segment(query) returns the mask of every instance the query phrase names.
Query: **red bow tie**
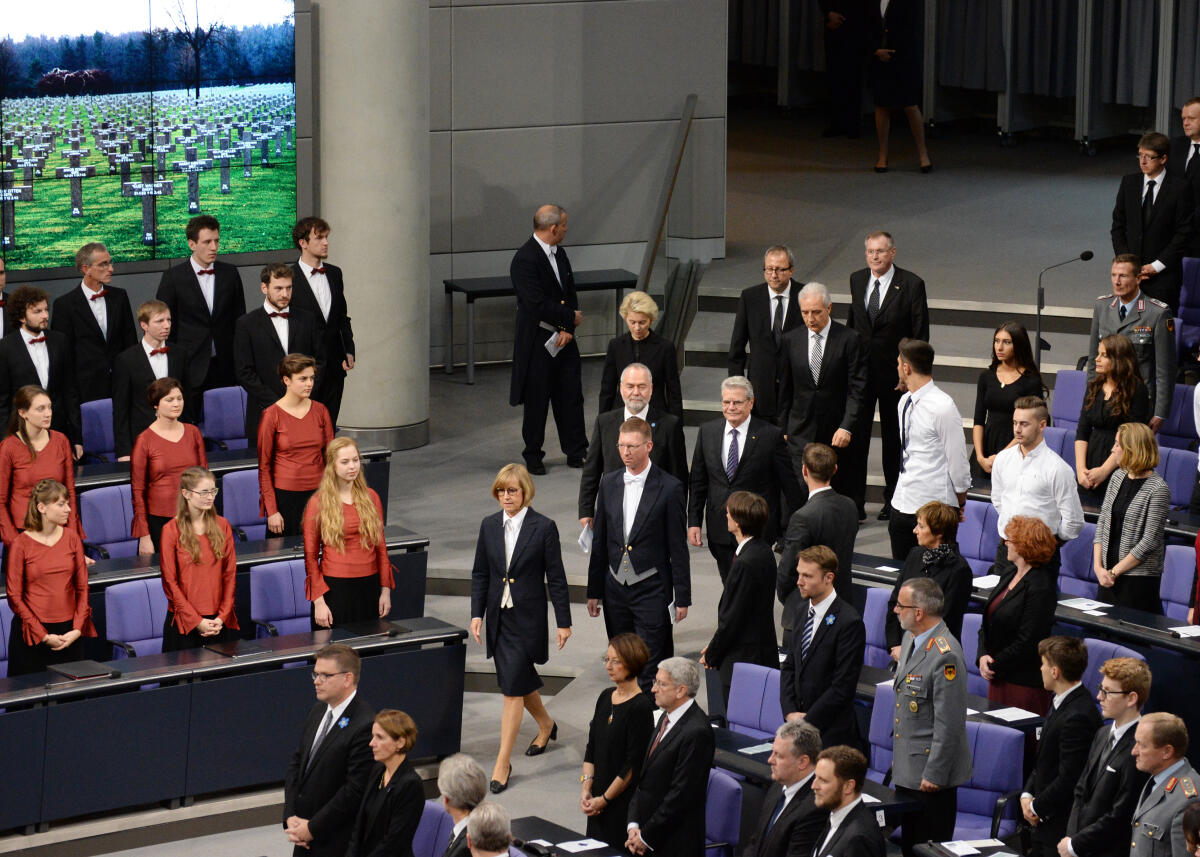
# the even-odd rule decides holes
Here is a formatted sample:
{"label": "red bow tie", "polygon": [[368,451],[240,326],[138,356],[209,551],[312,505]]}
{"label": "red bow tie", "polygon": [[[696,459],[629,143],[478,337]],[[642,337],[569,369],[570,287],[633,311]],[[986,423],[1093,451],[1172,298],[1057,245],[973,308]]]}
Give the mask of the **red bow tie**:
{"label": "red bow tie", "polygon": [[4,308],[6,304],[6,300],[2,297],[0,297],[0,308]]}
{"label": "red bow tie", "polygon": [[46,336],[43,334],[42,336],[34,338],[28,340],[29,344],[42,343],[46,341]]}
{"label": "red bow tie", "polygon": [[215,275],[215,269],[207,269],[201,270],[196,272],[197,276],[210,275]]}
{"label": "red bow tie", "polygon": [[277,318],[288,319],[289,317],[289,312],[270,312],[269,316],[273,318],[279,317]]}
{"label": "red bow tie", "polygon": [[95,301],[104,297],[107,293],[107,289],[101,289],[100,291],[96,292],[88,298],[92,301]]}
{"label": "red bow tie", "polygon": [[168,346],[164,346],[157,348],[153,349],[149,352],[150,356],[155,356],[161,354],[168,354]]}
{"label": "red bow tie", "polygon": [[311,270],[313,274],[318,274],[325,275],[326,271],[325,267],[315,267]]}

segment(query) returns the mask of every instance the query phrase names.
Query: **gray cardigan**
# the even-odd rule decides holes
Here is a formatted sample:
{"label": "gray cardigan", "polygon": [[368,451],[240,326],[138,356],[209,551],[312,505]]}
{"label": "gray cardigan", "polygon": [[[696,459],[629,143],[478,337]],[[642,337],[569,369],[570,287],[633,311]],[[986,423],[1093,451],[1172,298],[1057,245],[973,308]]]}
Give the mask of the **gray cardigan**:
{"label": "gray cardigan", "polygon": [[[1121,558],[1131,554],[1141,563],[1124,573],[1135,576],[1161,576],[1164,566],[1165,522],[1170,503],[1169,486],[1157,472],[1151,472],[1144,485],[1134,496],[1125,512],[1123,530],[1120,534],[1119,551]],[[1107,555],[1113,504],[1121,485],[1127,477],[1127,470],[1117,469],[1110,480],[1097,525],[1094,543],[1100,545],[1102,560]]]}

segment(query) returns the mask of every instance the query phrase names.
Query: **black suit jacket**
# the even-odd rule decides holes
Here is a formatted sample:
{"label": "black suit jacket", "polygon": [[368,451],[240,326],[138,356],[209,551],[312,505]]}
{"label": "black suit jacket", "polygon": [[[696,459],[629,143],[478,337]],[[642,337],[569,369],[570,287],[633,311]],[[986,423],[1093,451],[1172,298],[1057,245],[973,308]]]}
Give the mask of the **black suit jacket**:
{"label": "black suit jacket", "polygon": [[[346,373],[342,366],[346,354],[355,355],[355,347],[344,287],[343,273],[340,267],[326,263],[322,264],[331,294],[331,304],[328,320],[322,313],[319,304],[298,261],[293,266],[293,292],[290,306],[310,313],[314,318],[318,335],[326,361],[324,378],[344,377]],[[318,376],[319,388],[322,376]]]}
{"label": "black suit jacket", "polygon": [[116,357],[137,341],[130,304],[126,290],[113,286],[106,287],[103,299],[107,318],[107,338],[101,330],[89,306],[89,299],[78,285],[53,302],[51,329],[63,333],[71,344],[73,364],[72,370],[82,402],[112,397],[112,370]]}
{"label": "black suit jacket", "polygon": [[[624,416],[624,404],[618,409],[600,413],[597,417],[581,474],[578,504],[579,518],[594,517],[596,494],[601,477],[605,473],[625,469],[617,448],[619,432]],[[682,421],[674,415],[665,412],[650,404],[643,412],[652,429],[651,462],[687,485],[688,475]]]}
{"label": "black suit jacket", "polygon": [[775,566],[774,555],[769,542],[759,538],[751,538],[733,560],[720,597],[717,616],[717,627],[706,649],[705,660],[710,667],[721,670],[723,678],[731,678],[734,662],[744,662],[777,669],[779,663],[772,600]]}
{"label": "black suit jacket", "polygon": [[1138,770],[1131,753],[1136,725],[1128,727],[1114,748],[1109,749],[1111,728],[1107,723],[1096,730],[1085,764],[1074,790],[1074,801],[1068,821],[1066,835],[1070,837],[1076,853],[1104,857],[1127,857],[1129,849],[1125,841],[1129,835],[1132,817],[1142,790],[1149,775]]}
{"label": "black suit jacket", "polygon": [[858,746],[858,730],[853,708],[859,673],[864,662],[865,646],[865,627],[859,613],[848,601],[836,597],[815,629],[807,658],[801,658],[803,629],[809,605],[808,599],[802,600],[796,613],[796,622],[780,675],[780,700],[783,713],[804,712],[806,719],[820,730],[824,747],[845,744]]}
{"label": "black suit jacket", "polygon": [[457,836],[455,836],[451,842],[446,848],[440,857],[471,857],[466,838],[466,829],[464,827]]}
{"label": "black suit jacket", "polygon": [[[49,330],[45,333],[49,359],[47,392],[51,398],[53,413],[51,428],[66,435],[73,445],[82,443],[80,404],[73,367],[70,343],[66,336],[57,331]],[[42,385],[19,328],[0,339],[0,425],[7,425],[14,395],[19,388],[26,385]]]}
{"label": "black suit jacket", "polygon": [[885,636],[888,649],[901,645],[904,633],[898,618],[892,609],[899,599],[900,588],[908,580],[919,577],[928,577],[937,582],[943,592],[945,605],[942,618],[951,634],[961,642],[962,622],[972,590],[973,573],[970,566],[957,550],[946,561],[932,563],[927,568],[923,563],[924,548],[917,546],[910,551],[889,599],[889,605],[885,620]]}
{"label": "black suit jacket", "polygon": [[609,341],[602,372],[598,412],[603,413],[623,406],[619,388],[621,372],[629,365],[636,362],[647,366],[651,371],[653,390],[649,404],[655,411],[665,411],[683,419],[682,395],[675,347],[670,341],[651,330],[646,339],[639,343],[634,343],[632,335],[628,332]]}
{"label": "black suit jacket", "polygon": [[[846,816],[827,844],[814,850],[813,857],[847,857],[852,854],[856,857],[884,857],[887,848],[884,837],[878,825],[874,811],[866,803],[859,803]],[[823,840],[827,831],[823,830],[818,834],[818,844]]]}
{"label": "black suit jacket", "polygon": [[[765,282],[744,289],[740,295],[732,333],[728,361],[729,375],[745,375],[751,382],[755,391],[754,415],[781,425],[777,418],[782,409],[779,399],[779,386],[782,380],[782,365],[784,358],[782,347],[776,345],[771,330],[775,303],[769,286]],[[805,284],[792,280],[783,326],[785,333],[803,325],[798,302],[798,292]]]}
{"label": "black suit jacket", "polygon": [[789,456],[780,429],[766,420],[752,416],[737,429],[745,442],[733,480],[728,478],[722,453],[726,421],[723,417],[709,421],[700,427],[695,445],[690,476],[688,527],[706,526],[709,543],[732,546],[736,543],[727,527],[725,504],[730,494],[739,490],[749,491],[764,497],[770,509],[764,537],[772,544],[775,536],[775,520],[781,486],[786,486],[791,497],[795,492],[795,483]]}
{"label": "black suit jacket", "polygon": [[[1166,169],[1168,175],[1184,179],[1191,187],[1194,200],[1200,202],[1200,158],[1194,158],[1189,165],[1188,156],[1194,142],[1185,136],[1179,136],[1171,139],[1168,159]],[[1195,255],[1195,239],[1191,251],[1187,255]]]}
{"label": "black suit jacket", "polygon": [[[643,839],[649,843],[658,857],[694,857],[704,853],[705,835],[705,811],[709,769],[712,765],[715,749],[713,731],[703,711],[695,700],[670,729],[653,752],[648,754],[642,766],[641,777],[631,800],[627,817],[629,822],[637,822]],[[653,735],[647,749],[653,745]]]}
{"label": "black suit jacket", "polygon": [[1166,173],[1161,177],[1162,185],[1157,190],[1150,221],[1143,230],[1141,209],[1142,205],[1143,176],[1140,172],[1123,177],[1117,196],[1112,218],[1111,236],[1114,254],[1133,253],[1140,257],[1143,265],[1159,260],[1166,266],[1164,270],[1142,283],[1142,291],[1177,308],[1181,283],[1181,260],[1193,240],[1193,212],[1195,201],[1191,186],[1182,178]]}
{"label": "black suit jacket", "polygon": [[524,648],[538,664],[548,661],[547,588],[555,613],[557,627],[571,627],[568,589],[562,562],[558,530],[553,520],[529,508],[523,521],[511,559],[506,570],[502,511],[489,515],[481,522],[471,580],[471,617],[488,618],[486,624],[487,656],[492,656],[498,641],[500,608],[505,577],[509,577],[514,623],[525,642]]}
{"label": "black suit jacket", "polygon": [[651,464],[628,540],[624,536],[623,498],[624,494],[624,470],[604,474],[600,482],[593,525],[593,546],[590,554],[587,590],[587,598],[603,599],[609,570],[618,568],[627,548],[635,573],[656,567],[666,597],[680,607],[691,606],[690,561],[687,544],[685,497],[683,483]]}
{"label": "black suit jacket", "polygon": [[375,711],[357,694],[345,711],[343,717],[333,724],[308,766],[309,752],[328,706],[318,701],[310,710],[284,780],[285,802],[283,816],[285,827],[287,818],[294,815],[308,819],[310,832],[314,835],[310,850],[296,847],[295,853],[317,857],[341,857],[345,854],[356,817],[373,763],[369,740]]}
{"label": "black suit jacket", "polygon": [[[536,238],[532,236],[517,250],[510,267],[510,276],[517,298],[517,308],[509,405],[523,404],[527,383],[544,384],[546,379],[531,377],[530,362],[535,348],[542,348],[551,333],[538,325],[543,322],[557,330],[575,334],[574,313],[578,308],[572,270],[564,248],[558,244],[556,258],[561,284]],[[577,342],[573,339],[562,351],[574,350],[578,354]]]}
{"label": "black suit jacket", "polygon": [[242,281],[235,266],[219,261],[215,262],[213,309],[210,313],[189,258],[164,272],[155,297],[171,307],[172,325],[169,342],[181,348],[185,357],[189,378],[198,388],[206,383],[213,344],[218,358],[232,372],[235,323],[246,311]]}
{"label": "black suit jacket", "polygon": [[382,780],[385,765],[376,762],[368,774],[363,800],[359,807],[346,857],[413,857],[412,842],[424,808],[424,795],[420,776],[406,758],[382,790],[383,794],[379,802],[369,802],[367,798]]}
{"label": "black suit jacket", "polygon": [[278,373],[278,363],[289,353],[301,353],[318,359],[317,378],[328,368],[322,344],[313,315],[305,310],[288,307],[288,349],[284,349],[273,324],[264,307],[260,306],[237,319],[234,336],[234,369],[236,380],[247,392],[246,415],[246,435],[253,445],[262,411],[284,396],[285,387]]}
{"label": "black suit jacket", "polygon": [[[156,379],[142,343],[138,341],[117,356],[113,366],[113,419],[115,454],[119,457],[130,455],[135,439],[155,420],[155,412],[146,399],[147,389]],[[185,395],[185,411],[183,417],[185,421],[194,422],[195,417],[190,412],[189,388],[184,358],[179,348],[167,346],[167,376],[177,379],[183,387]]]}
{"label": "black suit jacket", "polygon": [[1015,567],[1005,573],[990,593],[982,611],[985,617],[980,627],[977,652],[979,657],[990,655],[994,659],[992,666],[998,679],[1028,687],[1041,688],[1040,658],[1036,651],[1039,641],[1051,635],[1057,598],[1057,581],[1044,567],[1034,567],[1012,592],[1008,593],[988,620],[987,607],[1005,590],[1016,575]]}
{"label": "black suit jacket", "polygon": [[863,405],[867,379],[866,347],[860,334],[835,321],[831,321],[823,351],[819,384],[814,385],[809,362],[809,330],[803,326],[784,334],[783,347],[787,357],[783,362],[780,398],[782,411],[780,423],[793,448],[802,450],[805,443],[815,441],[830,443],[835,432],[840,428],[852,433],[859,429],[859,421],[863,416]]}
{"label": "black suit jacket", "polygon": [[812,791],[810,778],[796,793],[783,809],[775,823],[767,833],[767,827],[784,789],[779,783],[772,784],[765,796],[757,823],[746,848],[743,852],[743,857],[810,857],[817,842],[817,837],[828,821],[829,812],[816,807]]}
{"label": "black suit jacket", "polygon": [[911,272],[894,266],[892,279],[874,323],[870,320],[865,303],[875,280],[868,267],[850,275],[851,298],[846,325],[859,333],[867,343],[869,384],[876,389],[893,389],[897,382],[896,363],[899,343],[903,337],[929,341],[929,314],[924,280]]}
{"label": "black suit jacket", "polygon": [[803,506],[791,514],[784,537],[783,551],[777,566],[776,592],[781,604],[785,605],[784,628],[791,629],[794,625],[790,618],[800,598],[797,586],[797,556],[801,550],[817,545],[828,546],[837,556],[838,570],[835,576],[835,588],[842,599],[849,601],[853,596],[852,573],[853,550],[859,527],[857,507],[853,500],[830,489],[811,495]]}
{"label": "black suit jacket", "polygon": [[1034,795],[1033,809],[1041,821],[1033,831],[1034,838],[1055,845],[1064,835],[1074,796],[1074,792],[1085,765],[1092,740],[1102,721],[1094,699],[1086,687],[1080,685],[1068,694],[1057,709],[1052,709],[1048,714],[1039,739],[1035,765],[1025,784],[1025,791]]}

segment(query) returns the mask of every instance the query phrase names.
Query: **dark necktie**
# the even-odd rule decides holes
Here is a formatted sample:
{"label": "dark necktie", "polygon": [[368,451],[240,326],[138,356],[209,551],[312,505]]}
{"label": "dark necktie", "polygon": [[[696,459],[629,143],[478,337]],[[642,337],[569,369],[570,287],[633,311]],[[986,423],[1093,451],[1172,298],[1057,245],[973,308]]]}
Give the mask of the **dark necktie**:
{"label": "dark necktie", "polygon": [[1140,810],[1143,804],[1147,801],[1155,786],[1155,781],[1152,775],[1147,781],[1142,791],[1135,811]]}
{"label": "dark necktie", "polygon": [[1193,177],[1197,171],[1200,171],[1200,143],[1193,143],[1191,155],[1186,165],[1185,172],[1185,176],[1189,178]]}
{"label": "dark necktie", "polygon": [[657,748],[667,728],[669,721],[668,713],[664,711],[660,719],[660,724],[655,736],[654,740],[648,752],[647,757],[651,756]]}
{"label": "dark necktie", "polygon": [[[764,842],[780,816],[785,806],[786,800],[786,792],[781,792],[781,794],[766,828],[763,835],[763,842]],[[762,843],[760,843],[760,854],[762,850]]]}
{"label": "dark necktie", "polygon": [[870,297],[868,303],[867,310],[870,321],[874,324],[880,309],[880,297],[881,285],[879,279],[875,279]]}
{"label": "dark necktie", "polygon": [[310,767],[315,756],[332,725],[333,709],[330,708],[323,719],[312,747],[305,768],[306,771]]}
{"label": "dark necktie", "polygon": [[803,630],[802,637],[802,660],[806,658],[813,639],[815,619],[815,608],[810,605],[807,615],[806,623]]}
{"label": "dark necktie", "polygon": [[1126,306],[1122,303],[1119,307],[1118,313],[1119,317],[1119,320],[1123,322],[1126,318],[1127,312]]}
{"label": "dark necktie", "polygon": [[96,292],[89,297],[90,301],[95,301],[103,298],[107,294],[107,290],[103,288],[97,292]]}
{"label": "dark necktie", "polygon": [[727,479],[732,482],[736,474],[739,460],[737,436],[738,430],[733,428],[730,433],[730,441],[726,464],[726,471]]}
{"label": "dark necktie", "polygon": [[1155,180],[1148,180],[1146,189],[1142,204],[1142,216],[1143,230],[1148,225],[1151,217],[1155,196],[1155,188],[1156,184]]}
{"label": "dark necktie", "polygon": [[784,296],[779,295],[775,297],[776,304],[773,316],[772,327],[772,333],[775,345],[779,347],[783,332],[783,302]]}

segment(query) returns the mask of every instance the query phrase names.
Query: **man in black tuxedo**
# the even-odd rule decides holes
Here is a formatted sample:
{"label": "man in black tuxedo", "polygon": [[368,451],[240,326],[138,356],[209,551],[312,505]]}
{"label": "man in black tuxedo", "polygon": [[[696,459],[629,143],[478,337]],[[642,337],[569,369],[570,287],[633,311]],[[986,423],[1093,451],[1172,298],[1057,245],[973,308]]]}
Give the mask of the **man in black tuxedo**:
{"label": "man in black tuxedo", "polygon": [[756,393],[752,415],[783,427],[778,419],[782,409],[778,399],[783,359],[782,342],[783,334],[802,325],[798,299],[799,290],[804,284],[793,281],[794,257],[789,247],[778,245],[768,249],[764,256],[765,282],[744,289],[739,298],[728,357],[728,375],[749,377]]}
{"label": "man in black tuxedo", "polygon": [[1151,686],[1151,673],[1145,663],[1137,658],[1111,658],[1099,667],[1102,677],[1098,697],[1102,717],[1112,722],[1097,729],[1074,791],[1074,799],[1064,836],[1057,845],[1058,857],[1126,857],[1130,851],[1126,843],[1131,827],[1131,818],[1148,775],[1137,768],[1132,752],[1136,727]]}
{"label": "man in black tuxedo", "polygon": [[289,840],[294,843],[294,857],[343,857],[348,846],[352,828],[373,763],[370,741],[374,712],[366,701],[356,695],[362,662],[356,652],[345,644],[330,644],[316,652],[313,678],[317,700],[307,716],[298,745],[285,776],[283,825]]}
{"label": "man in black tuxedo", "polygon": [[829,811],[829,820],[817,838],[817,845],[811,857],[830,857],[846,855],[857,857],[885,857],[886,844],[874,812],[862,800],[862,788],[867,770],[867,759],[859,750],[846,746],[833,746],[821,751],[815,768],[812,787],[817,808]]}
{"label": "man in black tuxedo", "polygon": [[[1192,98],[1183,103],[1181,110],[1181,118],[1184,134],[1171,139],[1167,168],[1167,175],[1182,178],[1191,186],[1194,200],[1200,203],[1200,98]],[[1194,235],[1192,244],[1187,255],[1192,256],[1200,255],[1200,230]]]}
{"label": "man in black tuxedo", "polygon": [[136,438],[156,419],[155,409],[146,400],[147,389],[155,380],[171,376],[180,382],[185,392],[184,421],[192,422],[194,418],[187,406],[188,388],[184,359],[179,349],[172,349],[167,344],[171,326],[171,312],[165,303],[153,299],[140,304],[137,317],[143,336],[139,341],[118,355],[113,365],[113,420],[115,453],[119,461],[128,461]]}
{"label": "man in black tuxedo", "polygon": [[1170,142],[1164,134],[1152,132],[1143,136],[1138,142],[1139,173],[1125,176],[1122,180],[1113,213],[1111,235],[1115,255],[1135,254],[1144,262],[1140,272],[1142,291],[1168,305],[1173,312],[1178,310],[1182,271],[1181,259],[1193,244],[1195,198],[1187,179],[1166,172]]}
{"label": "man in black tuxedo", "polygon": [[783,540],[783,548],[777,568],[777,595],[784,608],[783,616],[784,646],[788,645],[795,623],[796,611],[802,599],[796,581],[798,555],[800,551],[818,545],[829,547],[836,556],[837,564],[834,586],[839,598],[850,603],[853,597],[852,568],[853,550],[859,527],[855,502],[831,489],[830,483],[838,468],[838,455],[831,447],[820,443],[809,443],[804,451],[802,473],[808,492],[809,501],[791,515]]}
{"label": "man in black tuxedo", "polygon": [[170,344],[182,350],[191,387],[191,410],[198,420],[203,416],[203,392],[210,389],[235,385],[233,346],[235,323],[246,311],[242,281],[235,266],[217,261],[220,239],[220,225],[216,218],[204,214],[190,219],[185,230],[191,254],[188,260],[165,271],[155,296],[169,306],[173,322]]}
{"label": "man in black tuxedo", "polygon": [[725,502],[731,493],[742,490],[757,494],[767,501],[769,509],[767,525],[763,536],[768,546],[775,540],[781,484],[786,480],[791,497],[797,494],[786,447],[780,429],[771,423],[751,416],[755,397],[751,382],[743,376],[730,376],[721,383],[722,418],[706,422],[699,429],[691,466],[688,517],[688,540],[691,545],[701,547],[702,524],[707,524],[709,548],[716,561],[722,584],[733,561],[736,544],[728,529],[725,514]]}
{"label": "man in black tuxedo", "polygon": [[0,425],[7,425],[14,395],[23,385],[41,386],[50,395],[53,412],[51,428],[66,435],[70,441],[76,458],[82,455],[82,436],[80,406],[75,376],[72,371],[71,343],[64,334],[49,329],[49,295],[38,287],[22,286],[13,291],[7,301],[7,311],[17,327],[0,341]]}
{"label": "man in black tuxedo", "polygon": [[236,321],[234,340],[234,362],[237,381],[247,392],[245,423],[246,436],[254,446],[262,411],[284,396],[285,388],[279,373],[279,362],[290,353],[297,353],[316,358],[318,379],[327,363],[314,316],[305,310],[291,306],[293,294],[293,268],[285,264],[273,263],[264,267],[260,275],[261,289],[265,299],[263,305],[250,311]]}
{"label": "man in black tuxedo", "polygon": [[313,316],[325,362],[324,369],[318,373],[313,398],[326,406],[336,427],[347,373],[355,368],[355,349],[341,268],[328,263],[330,225],[319,217],[305,217],[298,221],[293,230],[293,241],[301,253],[300,258],[293,268],[293,291],[291,305],[294,309],[303,310]]}
{"label": "man in black tuxedo", "polygon": [[[803,448],[812,441],[825,443],[839,450],[849,447],[856,432],[860,432],[867,382],[866,346],[860,334],[831,319],[832,301],[824,284],[810,282],[800,290],[799,299],[801,314],[805,326],[786,333],[783,338],[784,353],[780,400],[782,409],[781,420],[791,455],[794,475],[801,480]],[[835,474],[834,487],[842,494],[851,497],[855,486],[843,473]],[[806,498],[807,490],[801,488],[800,503]]]}
{"label": "man in black tuxedo", "polygon": [[442,853],[441,857],[468,857],[469,851],[466,839],[466,828],[471,811],[485,800],[488,788],[488,776],[470,755],[459,753],[442,760],[438,771],[437,784],[443,806],[450,815],[453,825],[450,843]]}
{"label": "man in black tuxedo", "polygon": [[639,363],[631,363],[623,370],[618,388],[625,406],[598,415],[580,480],[578,507],[581,527],[592,526],[597,488],[602,474],[623,469],[624,465],[617,449],[620,427],[626,420],[637,417],[647,420],[652,430],[650,461],[686,485],[688,478],[682,422],[676,416],[649,404],[653,391],[652,375],[648,367]]}
{"label": "man in black tuxedo", "polygon": [[815,726],[801,719],[786,722],[777,729],[771,754],[768,759],[773,783],[766,793],[757,822],[743,853],[744,857],[810,857],[819,834],[829,817],[828,811],[817,808],[812,790],[812,782],[816,761],[821,750],[821,736]]}
{"label": "man in black tuxedo", "polygon": [[561,445],[570,467],[583,467],[587,451],[587,438],[584,424],[580,353],[573,334],[582,322],[571,267],[565,251],[560,245],[567,231],[567,212],[557,205],[542,205],[534,216],[534,235],[515,253],[509,273],[518,299],[509,405],[523,405],[523,456],[528,470],[535,475],[545,474],[543,442],[548,408],[552,407]]}
{"label": "man in black tuxedo", "polygon": [[6,282],[6,264],[2,257],[0,257],[0,336],[9,334],[14,329],[14,324],[10,317],[9,313],[3,311],[6,304],[6,296],[5,292]]}
{"label": "man in black tuxedo", "polygon": [[685,620],[691,601],[689,556],[686,540],[686,510],[683,484],[650,462],[651,430],[645,421],[634,417],[622,424],[617,445],[626,469],[603,475],[597,496],[587,587],[587,607],[590,617],[599,617],[603,601],[606,632],[609,639],[624,631],[638,634],[649,648],[650,658],[638,679],[644,690],[649,690],[656,661],[674,654],[670,606],[674,602],[674,623]]}
{"label": "man in black tuxedo", "polygon": [[1065,834],[1076,787],[1086,762],[1090,744],[1101,723],[1101,717],[1089,692],[1079,681],[1087,665],[1087,648],[1081,638],[1056,636],[1042,639],[1038,645],[1043,686],[1054,694],[1052,706],[1041,731],[1034,768],[1027,779],[1021,798],[1022,815],[1032,828],[1032,857],[1057,857],[1058,844]]}
{"label": "man in black tuxedo", "polygon": [[896,249],[891,233],[876,231],[867,236],[865,243],[867,267],[850,275],[851,297],[847,325],[861,334],[867,346],[868,378],[861,415],[861,429],[855,433],[854,478],[855,491],[852,496],[862,514],[867,472],[866,464],[873,416],[877,402],[879,407],[885,494],[885,500],[878,519],[887,521],[890,501],[899,472],[900,458],[900,436],[897,405],[905,389],[894,378],[899,342],[905,338],[929,341],[929,314],[924,281],[912,272],[893,266]]}
{"label": "man in black tuxedo", "polygon": [[655,857],[694,857],[705,852],[705,812],[708,777],[715,751],[713,731],[704,712],[694,700],[699,687],[700,671],[696,662],[680,657],[670,657],[658,663],[653,686],[655,702],[662,711],[655,734],[650,743],[642,766],[641,777],[629,805],[627,849],[638,855],[651,854]]}
{"label": "man in black tuxedo", "polygon": [[797,607],[797,627],[791,637],[780,675],[780,704],[786,720],[805,719],[820,730],[824,747],[840,744],[858,745],[860,740],[854,708],[856,688],[865,653],[865,626],[857,610],[848,602],[839,597],[834,588],[838,559],[830,548],[820,545],[801,550],[797,562],[797,585],[803,600]]}
{"label": "man in black tuxedo", "polygon": [[72,371],[81,402],[112,397],[112,371],[116,356],[136,342],[131,308],[126,291],[110,284],[114,271],[112,259],[104,243],[92,242],[84,245],[77,251],[74,262],[83,275],[80,286],[57,298],[53,304],[51,329],[63,334],[72,345]]}

